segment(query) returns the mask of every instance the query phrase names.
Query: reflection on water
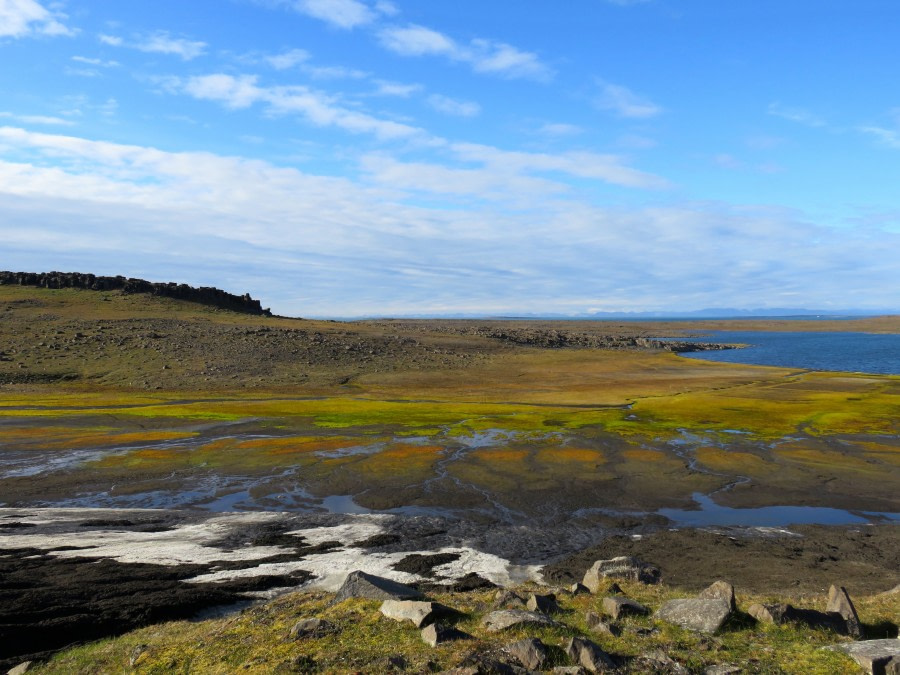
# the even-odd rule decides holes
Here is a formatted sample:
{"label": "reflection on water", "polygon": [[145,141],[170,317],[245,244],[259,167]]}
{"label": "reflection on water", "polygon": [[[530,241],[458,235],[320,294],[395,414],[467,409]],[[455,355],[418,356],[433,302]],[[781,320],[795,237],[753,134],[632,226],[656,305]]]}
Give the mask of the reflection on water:
{"label": "reflection on water", "polygon": [[695,527],[710,526],[732,526],[781,527],[789,525],[806,524],[840,525],[865,523],[880,519],[900,522],[900,513],[872,512],[853,512],[835,508],[802,506],[772,506],[752,508],[733,508],[719,505],[706,495],[696,493],[692,496],[699,506],[699,510],[660,509],[657,513],[670,519],[678,525]]}

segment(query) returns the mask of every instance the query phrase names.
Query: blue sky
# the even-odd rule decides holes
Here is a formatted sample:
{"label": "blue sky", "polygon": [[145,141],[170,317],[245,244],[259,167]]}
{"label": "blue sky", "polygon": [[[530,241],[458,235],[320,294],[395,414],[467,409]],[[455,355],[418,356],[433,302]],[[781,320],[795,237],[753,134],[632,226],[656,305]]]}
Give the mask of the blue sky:
{"label": "blue sky", "polygon": [[0,269],[67,270],[171,280],[249,292],[279,313],[306,316],[557,313],[783,307],[900,309],[900,91],[897,75],[900,5],[894,0],[568,0],[561,4],[530,0],[154,0],[0,0]]}

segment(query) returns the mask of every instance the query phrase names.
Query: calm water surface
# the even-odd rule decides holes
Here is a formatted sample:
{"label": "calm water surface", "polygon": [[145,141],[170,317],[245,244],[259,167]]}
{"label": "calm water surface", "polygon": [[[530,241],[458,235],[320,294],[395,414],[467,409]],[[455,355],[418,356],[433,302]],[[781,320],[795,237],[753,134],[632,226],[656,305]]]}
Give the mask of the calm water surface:
{"label": "calm water surface", "polygon": [[900,374],[900,334],[874,334],[850,332],[822,333],[810,332],[713,331],[688,340],[704,342],[739,343],[751,345],[743,349],[683,354],[690,358],[714,361],[799,368],[815,370],[888,374]]}

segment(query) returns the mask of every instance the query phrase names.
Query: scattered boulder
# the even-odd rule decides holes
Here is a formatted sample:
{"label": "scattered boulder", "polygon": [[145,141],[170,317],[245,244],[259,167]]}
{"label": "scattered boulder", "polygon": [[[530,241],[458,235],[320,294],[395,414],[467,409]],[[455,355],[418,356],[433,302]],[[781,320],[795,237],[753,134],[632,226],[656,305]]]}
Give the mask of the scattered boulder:
{"label": "scattered boulder", "polygon": [[372,575],[362,571],[355,571],[350,573],[337,593],[333,602],[338,603],[350,598],[362,598],[382,600],[392,599],[397,600],[417,600],[423,597],[421,592],[414,588],[389,579]]}
{"label": "scattered boulder", "polygon": [[390,600],[385,600],[380,607],[380,611],[386,617],[398,621],[411,621],[418,629],[435,622],[439,618],[451,614],[455,611],[439,603],[424,601]]}
{"label": "scattered boulder", "polygon": [[885,674],[887,666],[894,668],[892,661],[900,660],[900,639],[879,639],[826,646],[825,649],[842,652],[848,655],[867,672],[876,675]]}
{"label": "scattered boulder", "polygon": [[541,612],[545,614],[558,613],[560,609],[554,594],[549,594],[543,595],[531,593],[526,604],[526,608],[531,611]]}
{"label": "scattered boulder", "polygon": [[743,667],[733,664],[716,664],[707,667],[704,671],[704,675],[739,675],[744,672]]}
{"label": "scattered boulder", "polygon": [[482,620],[482,624],[488,632],[497,632],[514,627],[525,626],[551,626],[557,623],[543,613],[521,610],[496,610],[486,615]]}
{"label": "scattered boulder", "polygon": [[593,642],[579,637],[573,637],[566,644],[564,650],[572,661],[593,674],[616,669],[617,665],[610,655]]}
{"label": "scattered boulder", "polygon": [[602,587],[602,580],[606,578],[621,578],[648,584],[653,584],[659,582],[661,574],[659,568],[629,556],[622,556],[607,560],[597,560],[586,573],[582,582],[592,593],[597,593]]}
{"label": "scattered boulder", "polygon": [[333,624],[325,620],[317,618],[308,618],[299,621],[290,629],[290,637],[296,639],[302,639],[318,637],[334,632],[336,628]]}
{"label": "scattered boulder", "polygon": [[585,594],[590,592],[587,587],[580,583],[576,582],[569,587],[569,592],[574,596]]}
{"label": "scattered boulder", "polygon": [[841,618],[845,624],[846,630],[846,634],[856,639],[863,639],[864,633],[862,626],[854,606],[845,588],[832,585],[829,590],[828,601],[826,608],[826,613]]}
{"label": "scattered boulder", "polygon": [[727,582],[719,580],[715,582],[698,594],[698,597],[702,599],[721,599],[727,601],[732,612],[737,611],[734,586]]}
{"label": "scattered boulder", "polygon": [[449,642],[466,639],[471,639],[472,636],[457,629],[439,624],[431,624],[422,630],[421,635],[424,642],[432,647]]}
{"label": "scattered boulder", "polygon": [[766,604],[754,603],[748,609],[748,614],[761,623],[767,623],[779,625],[790,619],[794,609],[791,605],[782,603],[772,604]]}
{"label": "scattered boulder", "polygon": [[657,649],[639,656],[631,662],[632,669],[635,666],[641,667],[639,672],[665,673],[675,675],[689,675],[690,671],[684,666],[670,657],[662,649]]}
{"label": "scattered boulder", "polygon": [[635,615],[646,615],[651,612],[643,605],[635,601],[625,597],[605,597],[602,602],[602,610],[614,620],[618,620],[624,616]]}
{"label": "scattered boulder", "polygon": [[525,599],[513,591],[506,589],[499,589],[495,595],[493,607],[499,609],[525,608],[526,604]]}
{"label": "scattered boulder", "polygon": [[678,625],[686,629],[711,634],[719,630],[731,614],[731,610],[727,601],[719,599],[688,598],[668,601],[657,611],[656,617],[661,620]]}
{"label": "scattered boulder", "polygon": [[7,671],[7,675],[23,675],[30,671],[33,661],[26,661],[21,663]]}
{"label": "scattered boulder", "polygon": [[599,615],[589,610],[586,615],[586,622],[589,629],[594,632],[605,634],[612,636],[618,636],[621,634],[621,630],[616,626],[603,620]]}
{"label": "scattered boulder", "polygon": [[531,670],[542,670],[547,658],[547,649],[540,639],[532,638],[530,639],[524,639],[507,645],[504,649],[523,666]]}

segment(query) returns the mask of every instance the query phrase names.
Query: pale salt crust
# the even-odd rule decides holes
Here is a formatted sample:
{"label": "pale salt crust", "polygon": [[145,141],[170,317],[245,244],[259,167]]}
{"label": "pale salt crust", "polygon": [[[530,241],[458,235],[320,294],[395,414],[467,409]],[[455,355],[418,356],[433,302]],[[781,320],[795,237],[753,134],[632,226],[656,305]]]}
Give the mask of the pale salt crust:
{"label": "pale salt crust", "polygon": [[[381,515],[360,515],[341,525],[296,530],[289,532],[311,545],[337,540],[343,548],[310,555],[297,561],[259,564],[245,569],[219,571],[197,576],[185,581],[198,582],[213,582],[264,575],[283,575],[304,569],[316,576],[304,586],[332,591],[337,590],[350,572],[357,570],[407,583],[424,580],[420,576],[394,570],[392,566],[410,554],[454,553],[460,556],[458,560],[434,568],[435,573],[449,582],[474,572],[494,583],[505,586],[530,580],[541,581],[540,566],[513,565],[505,559],[467,547],[453,547],[436,550],[410,550],[390,553],[370,552],[351,546],[384,531],[381,522],[389,517]],[[268,546],[247,546],[230,552],[207,545],[225,537],[237,526],[276,521],[284,516],[271,512],[245,512],[211,517],[202,522],[182,525],[164,532],[140,532],[114,529],[52,534],[11,534],[0,536],[0,548],[34,548],[42,550],[74,545],[93,547],[88,549],[51,551],[50,555],[68,558],[111,558],[124,563],[146,563],[168,565],[256,560],[291,551],[287,548]],[[160,513],[154,510],[76,509],[0,509],[0,515],[13,514],[19,522],[42,524],[70,522],[99,517],[122,517]]]}

